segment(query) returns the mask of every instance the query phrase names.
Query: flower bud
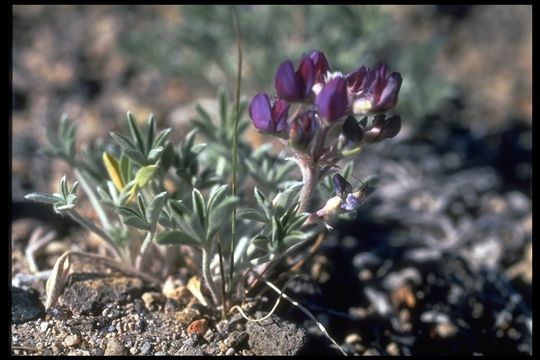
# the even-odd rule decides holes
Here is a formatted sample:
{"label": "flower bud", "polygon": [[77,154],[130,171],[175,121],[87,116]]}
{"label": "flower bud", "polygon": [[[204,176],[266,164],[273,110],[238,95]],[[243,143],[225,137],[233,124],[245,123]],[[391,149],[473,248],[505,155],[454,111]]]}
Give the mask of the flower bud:
{"label": "flower bud", "polygon": [[314,83],[315,71],[314,65],[312,59],[306,55],[302,57],[298,70],[295,73],[293,63],[289,60],[284,61],[279,67],[275,76],[275,87],[277,95],[283,99],[292,102],[302,101],[311,95],[312,88]]}
{"label": "flower bud", "polygon": [[335,121],[345,115],[347,108],[348,102],[347,87],[345,78],[341,77],[336,77],[325,84],[320,92],[315,99],[315,104],[319,111],[319,113],[326,121],[331,122]]}
{"label": "flower bud", "polygon": [[317,122],[316,115],[314,111],[307,111],[298,115],[292,122],[289,129],[289,138],[291,146],[297,150],[302,151],[306,151],[309,147],[316,133],[318,127]]}
{"label": "flower bud", "polygon": [[286,102],[275,98],[270,102],[268,95],[264,93],[258,93],[252,100],[249,109],[249,114],[252,120],[253,125],[261,132],[272,134],[286,134],[288,129],[287,122],[289,106]]}

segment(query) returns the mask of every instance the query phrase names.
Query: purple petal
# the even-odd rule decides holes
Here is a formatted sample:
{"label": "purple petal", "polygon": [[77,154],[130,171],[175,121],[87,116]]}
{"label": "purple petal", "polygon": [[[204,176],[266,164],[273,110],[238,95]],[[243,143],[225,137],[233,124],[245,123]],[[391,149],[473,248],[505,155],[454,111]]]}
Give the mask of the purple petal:
{"label": "purple petal", "polygon": [[277,95],[281,98],[290,101],[295,101],[299,100],[299,93],[300,91],[299,86],[292,62],[289,60],[285,60],[287,61],[282,62],[277,71],[275,77],[275,87]]}
{"label": "purple petal", "polygon": [[360,91],[363,90],[365,83],[366,85],[367,75],[367,69],[365,66],[361,66],[361,67],[354,71],[350,73],[346,76],[347,80],[347,84],[351,91],[355,93]]}
{"label": "purple petal", "polygon": [[344,201],[346,202],[341,205],[341,208],[348,211],[352,211],[357,209],[360,206],[361,202],[361,201],[352,194],[348,194],[346,200]]}
{"label": "purple petal", "polygon": [[258,93],[252,100],[249,109],[249,114],[252,120],[253,124],[258,130],[267,132],[272,130],[272,116],[269,99],[267,94],[263,93]]}
{"label": "purple petal", "polygon": [[391,108],[396,104],[398,99],[398,95],[402,82],[402,78],[400,74],[394,71],[389,77],[384,88],[381,93],[379,99],[376,104],[376,106],[381,108],[381,110],[387,110]]}
{"label": "purple petal", "polygon": [[319,110],[319,112],[326,120],[331,121],[337,120],[345,114],[347,106],[348,100],[346,83],[345,79],[341,77],[338,77],[333,79],[325,85],[315,99],[315,104]]}
{"label": "purple petal", "polygon": [[387,119],[384,125],[385,126],[383,126],[379,135],[378,138],[382,139],[391,138],[395,137],[399,132],[401,128],[401,120],[400,116],[396,115],[392,117]]}
{"label": "purple petal", "polygon": [[296,74],[298,82],[300,85],[299,93],[302,99],[310,95],[312,88],[314,84],[315,76],[315,70],[313,62],[309,56],[303,56],[301,60],[299,68]]}
{"label": "purple petal", "polygon": [[310,57],[314,65],[315,73],[315,78],[314,80],[316,83],[324,81],[324,77],[326,73],[330,70],[330,67],[326,57],[323,52],[314,50],[309,53],[309,57]]}
{"label": "purple petal", "polygon": [[289,129],[287,124],[289,105],[286,101],[282,100],[277,100],[274,104],[271,111],[272,113],[272,117],[276,132],[285,132]]}
{"label": "purple petal", "polygon": [[339,174],[335,174],[332,180],[335,194],[341,198],[344,199],[347,194],[351,192],[352,192],[352,187],[350,183],[341,175],[338,173]]}

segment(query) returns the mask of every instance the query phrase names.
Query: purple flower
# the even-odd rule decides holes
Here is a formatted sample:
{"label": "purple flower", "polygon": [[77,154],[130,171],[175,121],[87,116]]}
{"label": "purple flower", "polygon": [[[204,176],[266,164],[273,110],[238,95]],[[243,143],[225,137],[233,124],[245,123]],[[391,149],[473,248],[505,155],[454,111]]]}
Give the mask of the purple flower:
{"label": "purple flower", "polygon": [[345,202],[340,206],[343,209],[347,211],[353,211],[357,209],[361,204],[364,200],[359,197],[357,197],[355,193],[349,193],[346,198]]}
{"label": "purple flower", "polygon": [[249,114],[252,120],[253,124],[259,131],[267,133],[286,133],[288,129],[287,122],[289,106],[285,101],[274,98],[270,101],[268,95],[264,93],[258,93],[252,100],[249,109]]}
{"label": "purple flower", "polygon": [[383,114],[375,115],[373,122],[373,126],[370,130],[365,132],[365,137],[366,142],[376,142],[381,141],[387,138],[392,138],[396,136],[399,132],[401,128],[401,120],[400,116],[396,115],[388,118]]}
{"label": "purple flower", "polygon": [[277,95],[281,98],[290,102],[302,101],[311,95],[312,88],[314,83],[315,75],[315,66],[310,56],[304,55],[301,60],[298,70],[294,71],[294,67],[291,61],[289,60],[284,61],[279,67],[275,76],[275,87]]}
{"label": "purple flower", "polygon": [[392,72],[389,76],[386,76],[386,64],[381,64],[371,70],[367,70],[364,66],[347,76],[349,90],[352,94],[353,98],[353,112],[356,114],[372,114],[384,112],[390,109],[396,105],[398,99],[398,95],[402,82],[402,78],[400,74],[396,72]]}
{"label": "purple flower", "polygon": [[311,142],[314,137],[318,127],[316,115],[314,111],[305,111],[297,116],[291,123],[289,130],[289,136],[290,144],[297,150],[301,151],[305,151],[309,146]]}
{"label": "purple flower", "polygon": [[339,173],[334,175],[332,179],[334,191],[336,195],[343,199],[345,199],[347,194],[351,193],[352,191],[352,187],[350,183],[341,175]]}
{"label": "purple flower", "polygon": [[314,83],[323,83],[325,76],[330,69],[329,64],[323,52],[312,50],[308,55],[312,61],[314,66]]}
{"label": "purple flower", "polygon": [[323,118],[330,122],[332,122],[342,117],[346,112],[348,103],[347,84],[345,78],[341,77],[336,77],[325,84],[320,92],[316,97],[315,104]]}

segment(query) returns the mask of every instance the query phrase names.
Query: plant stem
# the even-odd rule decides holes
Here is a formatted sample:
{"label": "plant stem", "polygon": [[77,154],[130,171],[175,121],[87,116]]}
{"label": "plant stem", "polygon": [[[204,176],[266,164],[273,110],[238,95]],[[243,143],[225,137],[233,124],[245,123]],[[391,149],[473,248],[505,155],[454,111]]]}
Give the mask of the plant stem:
{"label": "plant stem", "polygon": [[298,212],[304,212],[309,211],[309,204],[314,190],[317,182],[318,174],[317,166],[314,162],[310,161],[306,163],[303,159],[299,159],[298,164],[300,168],[302,175],[302,179],[303,185],[300,192],[299,199],[299,207]]}
{"label": "plant stem", "polygon": [[[232,13],[234,22],[237,48],[237,71],[236,86],[235,105],[234,128],[232,150],[232,161],[231,165],[232,171],[232,181],[231,188],[232,196],[235,196],[237,192],[237,167],[238,145],[238,134],[239,112],[240,94],[242,70],[242,40],[238,16],[233,6],[230,4],[230,9]],[[232,213],[231,234],[231,240],[229,266],[229,300],[231,300],[232,294],[234,274],[234,258],[236,231],[236,206],[235,206]]]}
{"label": "plant stem", "polygon": [[216,305],[219,304],[219,300],[217,288],[216,284],[213,280],[210,268],[210,261],[209,257],[208,250],[202,247],[202,274],[205,282],[210,292],[214,302]]}
{"label": "plant stem", "polygon": [[91,187],[82,172],[77,169],[74,170],[76,176],[80,182],[84,190],[87,195],[89,200],[97,214],[104,229],[110,229],[111,225],[108,219],[107,215],[104,210]]}
{"label": "plant stem", "polygon": [[122,260],[123,259],[118,249],[109,235],[104,231],[82,216],[74,210],[70,210],[67,214],[74,220],[76,221],[88,230],[95,233],[104,240],[107,246],[113,253],[117,259]]}

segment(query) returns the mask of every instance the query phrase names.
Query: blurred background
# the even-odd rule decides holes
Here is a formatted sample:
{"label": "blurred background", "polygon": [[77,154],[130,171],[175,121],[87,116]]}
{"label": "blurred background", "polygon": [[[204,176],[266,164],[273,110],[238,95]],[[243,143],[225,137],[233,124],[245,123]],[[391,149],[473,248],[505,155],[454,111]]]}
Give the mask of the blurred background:
{"label": "blurred background", "polygon": [[[243,35],[244,62],[241,95],[249,100],[258,91],[273,92],[273,77],[279,63],[288,57],[296,64],[301,54],[317,48],[325,53],[333,69],[347,73],[362,64],[372,67],[381,61],[402,74],[404,80],[396,112],[402,116],[403,128],[397,137],[364,150],[355,173],[359,178],[374,174],[381,176],[381,185],[353,222],[341,224],[336,238],[323,249],[328,262],[352,280],[333,280],[333,293],[347,292],[352,281],[371,291],[360,291],[357,297],[327,301],[326,306],[354,315],[354,309],[379,303],[407,284],[412,290],[429,285],[429,273],[450,283],[414,302],[418,308],[435,310],[430,305],[443,303],[435,309],[454,319],[460,316],[469,327],[453,322],[460,345],[436,342],[430,335],[409,347],[409,353],[430,353],[436,350],[461,353],[489,352],[528,353],[531,349],[532,208],[532,6],[425,5],[419,6],[278,6],[236,6]],[[197,103],[214,113],[217,88],[224,85],[232,95],[235,83],[236,47],[231,13],[227,6],[13,6],[12,179],[12,199],[20,201],[27,192],[56,190],[58,179],[69,171],[64,164],[37,154],[46,141],[42,127],[55,128],[64,112],[78,123],[78,146],[123,127],[128,109],[141,121],[153,111],[160,127],[173,127],[172,139],[178,139],[188,130]],[[441,318],[411,311],[410,317],[429,327]],[[254,145],[265,141],[251,129],[246,134]],[[399,283],[383,282],[394,271],[403,275]],[[484,312],[476,318],[472,314],[477,303],[484,305]],[[388,330],[405,332],[388,318]],[[367,343],[378,336],[365,332],[361,334]],[[329,317],[326,321],[337,329],[340,320]],[[453,265],[466,268],[468,272],[450,271]],[[337,330],[336,336],[346,338],[347,330]],[[360,328],[353,322],[344,325],[346,329]],[[355,250],[342,255],[338,247]],[[394,313],[401,319],[400,301]],[[339,262],[354,270],[339,269]],[[386,349],[387,343],[371,347]],[[377,271],[385,263],[386,271]],[[400,343],[402,354],[407,346]],[[387,284],[377,290],[377,283]]]}

